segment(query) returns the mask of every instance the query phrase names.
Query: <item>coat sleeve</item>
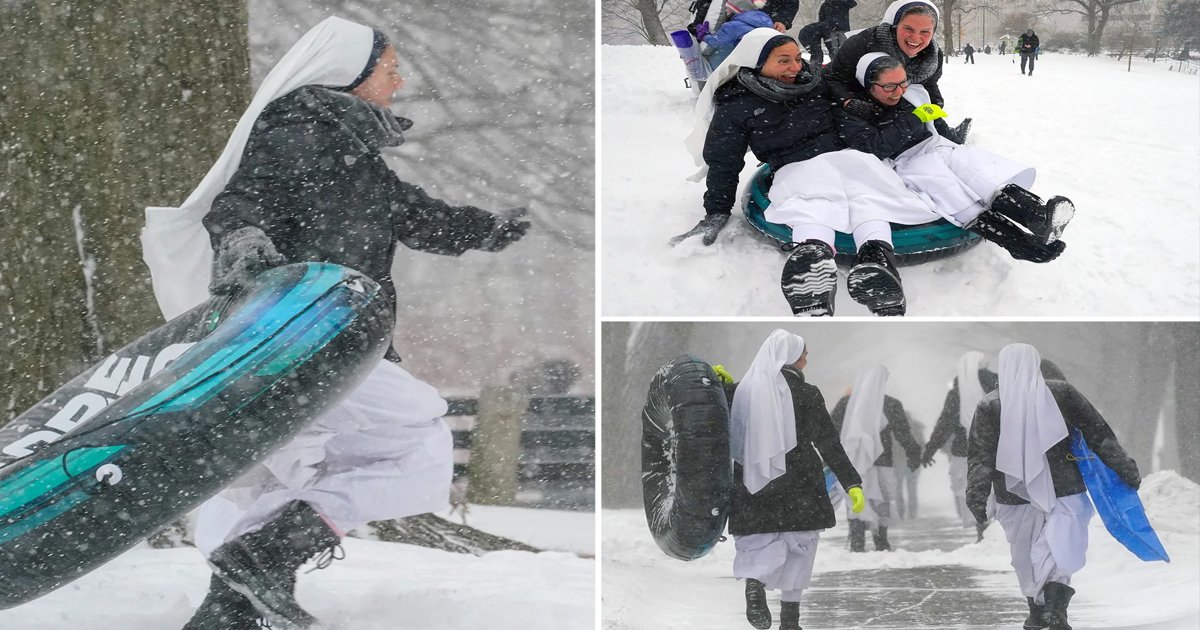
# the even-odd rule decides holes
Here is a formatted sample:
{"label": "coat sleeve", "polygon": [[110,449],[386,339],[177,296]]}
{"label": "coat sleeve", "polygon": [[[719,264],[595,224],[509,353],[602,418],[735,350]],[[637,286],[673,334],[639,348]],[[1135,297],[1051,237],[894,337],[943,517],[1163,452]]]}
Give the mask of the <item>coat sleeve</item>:
{"label": "coat sleeve", "polygon": [[844,395],[836,404],[835,407],[831,413],[831,420],[835,429],[838,433],[840,440],[840,435],[843,425],[849,397]]}
{"label": "coat sleeve", "polygon": [[454,206],[428,195],[421,187],[402,181],[389,169],[392,189],[391,202],[393,229],[397,240],[410,248],[421,251],[446,255],[458,255],[482,245],[495,228],[498,217],[488,212],[471,206]]}
{"label": "coat sleeve", "polygon": [[927,459],[944,445],[959,425],[959,415],[960,399],[959,390],[956,379],[954,384],[946,396],[942,410],[931,433],[930,438],[924,449],[923,459]]}
{"label": "coat sleeve", "polygon": [[1068,385],[1066,396],[1068,402],[1065,409],[1068,423],[1079,428],[1092,451],[1127,484],[1136,489],[1140,486],[1141,476],[1135,461],[1123,450],[1111,428],[1086,397],[1072,386]]}
{"label": "coat sleeve", "polygon": [[799,0],[768,0],[765,11],[772,19],[775,22],[782,23],[788,29],[792,28],[794,19],[799,9]]}
{"label": "coat sleeve", "polygon": [[[840,432],[826,410],[824,398],[818,391],[814,397],[813,405],[811,413],[813,432],[813,443],[824,461],[831,469],[844,489],[848,490],[855,486],[861,486],[862,481],[860,476],[851,463],[840,441]],[[844,415],[844,405],[838,402],[842,409]]]}
{"label": "coat sleeve", "polygon": [[839,48],[837,53],[825,69],[825,78],[828,83],[831,96],[837,106],[841,107],[845,100],[851,98],[857,90],[856,67],[859,60],[867,51],[868,39],[871,35],[870,31],[864,31],[851,37]]}
{"label": "coat sleeve", "polygon": [[995,470],[999,435],[998,399],[993,399],[992,403],[979,405],[972,421],[969,441],[966,498],[967,505],[978,523],[987,523],[987,502],[992,490],[992,476]]}
{"label": "coat sleeve", "polygon": [[898,112],[894,119],[877,125],[863,119],[849,112],[843,107],[837,107],[835,111],[835,119],[842,139],[850,148],[874,155],[881,159],[891,158],[902,152],[923,129],[923,124],[914,114]]}
{"label": "coat sleeve", "polygon": [[920,461],[921,448],[912,435],[911,426],[908,420],[908,415],[899,400],[885,399],[884,411],[888,423],[896,440],[904,450],[911,469],[917,467]]}
{"label": "coat sleeve", "polygon": [[944,58],[939,50],[938,63],[937,68],[933,75],[921,83],[930,95],[930,102],[944,108],[945,100],[940,90],[938,83],[943,72],[943,64]]}
{"label": "coat sleeve", "polygon": [[733,104],[725,104],[717,107],[707,133],[703,153],[708,169],[704,199],[704,207],[707,214],[730,214],[735,203],[740,173],[745,165],[745,157],[749,144],[749,130],[742,116],[741,108]]}

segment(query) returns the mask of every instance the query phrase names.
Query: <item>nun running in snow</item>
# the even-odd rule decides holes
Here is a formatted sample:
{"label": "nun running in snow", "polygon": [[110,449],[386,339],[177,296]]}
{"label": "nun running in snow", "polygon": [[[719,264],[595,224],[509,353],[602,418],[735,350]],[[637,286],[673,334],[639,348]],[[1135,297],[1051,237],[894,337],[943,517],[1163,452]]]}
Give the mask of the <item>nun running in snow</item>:
{"label": "nun running in snow", "polygon": [[1069,630],[1067,610],[1075,590],[1070,587],[1071,576],[1083,568],[1088,544],[1088,524],[1094,513],[1084,482],[1070,450],[1070,432],[1079,431],[1095,454],[1127,484],[1138,489],[1141,478],[1135,462],[1124,452],[1112,430],[1084,395],[1068,383],[1060,370],[1028,344],[1010,344],[999,352],[999,388],[983,397],[971,427],[969,444],[967,504],[981,527],[986,523],[988,498],[994,491],[996,515],[1009,543],[1012,562],[1022,594],[1026,597],[1029,611],[1025,629]]}
{"label": "nun running in snow", "polygon": [[735,483],[728,530],[735,540],[734,577],[745,580],[746,618],[755,629],[771,628],[772,620],[764,589],[781,590],[780,630],[799,630],[799,604],[803,590],[809,586],[821,530],[833,527],[837,521],[825,486],[822,458],[849,496],[854,512],[864,509],[861,481],[841,445],[819,389],[806,382],[802,371],[807,365],[808,349],[802,337],[777,329],[763,342],[744,379],[735,386],[731,408],[731,441]]}
{"label": "nun running in snow", "polygon": [[1004,248],[1016,259],[1042,263],[1055,259],[1066,248],[1060,237],[1076,210],[1066,197],[1056,196],[1045,202],[1029,190],[1036,177],[1036,170],[975,146],[958,145],[940,136],[930,121],[945,115],[922,86],[910,81],[901,61],[884,53],[867,53],[859,59],[856,80],[877,108],[839,109],[837,114],[839,133],[848,146],[874,155],[892,165],[906,186],[927,198],[931,206],[947,221],[976,233]]}
{"label": "nun running in snow", "polygon": [[[418,186],[402,181],[384,162],[382,150],[400,145],[411,122],[391,114],[392,94],[402,86],[396,48],[378,30],[331,16],[304,35],[268,74],[236,126],[226,148],[197,189],[179,208],[149,208],[142,241],[159,305],[168,320],[217,294],[236,294],[264,269],[283,263],[326,261],[353,268],[378,281],[394,309],[395,295],[390,272],[397,243],[422,251],[455,256],[469,250],[499,251],[522,237],[530,223],[431,198]],[[447,506],[452,470],[452,439],[441,417],[448,407],[436,390],[399,367],[394,349],[350,395],[228,489],[201,506],[195,540],[214,570],[208,593],[185,630],[252,630],[261,617],[287,627],[308,627],[316,621],[294,600],[295,571],[311,557],[336,553],[342,532],[367,523],[439,510]]]}
{"label": "nun running in snow", "polygon": [[891,168],[872,155],[846,148],[837,132],[827,85],[819,70],[802,60],[796,40],[769,29],[756,29],[747,34],[710,77],[695,107],[695,126],[685,143],[703,174],[706,168],[707,188],[704,198],[705,217],[690,231],[672,239],[673,244],[699,234],[705,246],[712,243],[731,215],[748,148],[774,172],[765,219],[791,227],[794,242],[783,248],[792,250],[783,267],[781,287],[794,315],[833,315],[837,278],[834,243],[836,231],[853,234],[859,254],[846,279],[851,298],[880,315],[903,315],[907,306],[896,268],[891,237],[891,224],[923,224],[938,218],[926,199],[909,190]]}
{"label": "nun running in snow", "polygon": [[888,528],[893,520],[894,500],[896,493],[896,477],[893,471],[892,436],[904,450],[910,470],[919,466],[920,447],[912,436],[907,414],[900,401],[885,394],[889,371],[882,366],[872,366],[859,371],[850,393],[839,400],[832,413],[832,421],[839,431],[841,443],[855,468],[862,476],[867,508],[858,514],[848,513],[850,551],[865,552],[865,531],[872,529],[875,551],[888,551],[892,549],[888,537]]}
{"label": "nun running in snow", "polygon": [[956,502],[955,507],[963,527],[976,527],[976,521],[966,504],[968,438],[976,408],[986,393],[995,390],[997,386],[997,374],[989,369],[988,361],[982,352],[969,351],[960,358],[950,389],[945,398],[943,408],[923,452],[921,465],[928,466],[933,464],[935,454],[948,440],[950,444],[949,474],[951,487]]}

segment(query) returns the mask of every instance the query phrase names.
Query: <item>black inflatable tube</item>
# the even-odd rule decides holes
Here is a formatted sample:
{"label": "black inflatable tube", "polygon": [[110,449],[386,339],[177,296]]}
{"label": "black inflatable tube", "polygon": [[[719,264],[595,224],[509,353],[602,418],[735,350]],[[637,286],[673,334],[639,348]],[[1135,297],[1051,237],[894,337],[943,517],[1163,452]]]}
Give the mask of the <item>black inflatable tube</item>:
{"label": "black inflatable tube", "polygon": [[687,561],[704,556],[715,546],[725,528],[731,496],[732,478],[729,438],[729,406],[724,388],[710,365],[692,355],[682,355],[665,364],[652,379],[642,415],[642,488],[647,521],[655,542],[667,556]]}
{"label": "black inflatable tube", "polygon": [[[63,387],[0,431],[0,448],[10,451],[0,467],[0,610],[26,602],[78,578],[132,546],[214,494],[288,440],[357,385],[382,358],[392,331],[392,315],[377,283],[354,271],[331,264],[311,263],[284,266],[261,274],[247,295],[231,306],[223,320],[220,302],[205,303],[117,353]],[[160,354],[175,344],[188,343],[204,337],[170,362]],[[31,432],[47,432],[41,439],[20,441]],[[98,406],[94,410],[77,402],[82,397]]]}

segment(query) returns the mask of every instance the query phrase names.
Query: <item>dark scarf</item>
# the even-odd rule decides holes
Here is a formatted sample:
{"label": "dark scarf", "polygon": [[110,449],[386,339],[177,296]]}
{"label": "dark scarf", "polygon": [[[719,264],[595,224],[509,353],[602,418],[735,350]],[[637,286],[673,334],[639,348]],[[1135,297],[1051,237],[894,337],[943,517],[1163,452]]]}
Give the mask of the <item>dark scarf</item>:
{"label": "dark scarf", "polygon": [[884,23],[877,26],[874,32],[874,39],[884,48],[883,52],[899,60],[903,63],[909,79],[913,83],[922,83],[932,77],[936,72],[938,67],[939,49],[936,42],[931,41],[928,47],[920,52],[914,57],[910,58],[900,50],[897,41],[897,35],[892,25]]}
{"label": "dark scarf", "polygon": [[351,94],[330,89],[317,88],[301,91],[301,99],[314,108],[325,112],[371,152],[377,152],[383,148],[399,146],[404,142],[403,132],[412,127],[413,121],[395,115],[388,111]]}
{"label": "dark scarf", "polygon": [[811,72],[806,64],[796,78],[795,83],[786,83],[760,75],[750,68],[746,67],[741,68],[736,76],[738,82],[754,94],[770,101],[778,103],[793,100],[810,92],[821,83],[821,76]]}

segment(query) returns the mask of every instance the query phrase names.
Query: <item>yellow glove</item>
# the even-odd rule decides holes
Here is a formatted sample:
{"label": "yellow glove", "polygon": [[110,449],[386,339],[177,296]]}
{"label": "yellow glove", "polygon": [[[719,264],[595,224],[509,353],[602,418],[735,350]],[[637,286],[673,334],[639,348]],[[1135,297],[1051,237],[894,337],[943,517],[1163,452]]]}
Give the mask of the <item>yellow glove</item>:
{"label": "yellow glove", "polygon": [[925,123],[929,123],[936,119],[948,116],[940,106],[931,103],[931,104],[922,105],[915,108],[913,113],[918,117],[921,122]]}
{"label": "yellow glove", "polygon": [[718,364],[711,367],[723,383],[728,384],[732,384],[735,380],[733,376],[723,366]]}
{"label": "yellow glove", "polygon": [[851,511],[855,513],[861,513],[865,507],[865,497],[861,488],[856,486],[849,489],[847,493],[851,501]]}

